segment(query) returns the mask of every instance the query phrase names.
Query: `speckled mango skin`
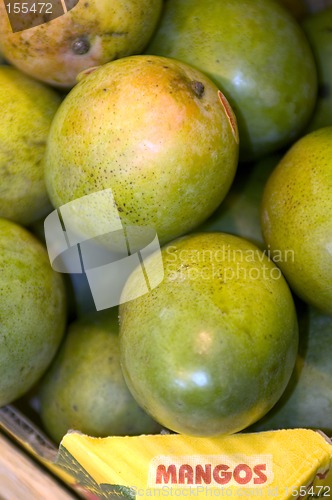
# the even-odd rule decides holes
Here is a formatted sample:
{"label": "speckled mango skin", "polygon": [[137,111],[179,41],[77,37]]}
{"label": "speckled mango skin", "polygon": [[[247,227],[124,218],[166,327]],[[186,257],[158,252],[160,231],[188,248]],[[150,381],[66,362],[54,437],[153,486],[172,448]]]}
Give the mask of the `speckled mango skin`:
{"label": "speckled mango skin", "polygon": [[60,97],[57,92],[36,81],[14,68],[5,65],[0,67],[0,103],[1,113],[0,136],[0,217],[6,218],[23,225],[27,225],[45,216],[52,208],[45,186],[43,159],[45,152],[47,138],[53,117],[61,101]]}
{"label": "speckled mango skin", "polygon": [[[45,179],[50,198],[56,207],[91,193],[111,188],[123,223],[127,225],[151,226],[155,229],[161,242],[169,241],[195,227],[210,215],[222,201],[228,191],[236,172],[238,157],[238,142],[236,121],[231,109],[226,111],[219,98],[217,87],[200,72],[183,63],[166,58],[138,55],[111,62],[82,77],[80,81],[65,98],[53,121],[49,137],[45,162]],[[102,201],[96,209],[94,225],[107,216]],[[227,114],[233,118],[232,125]]]}
{"label": "speckled mango skin", "polygon": [[257,159],[276,151],[283,146],[292,143],[300,134],[311,116],[317,95],[317,79],[315,63],[308,42],[292,15],[282,6],[275,1],[267,0],[208,0],[203,3],[199,0],[167,0],[161,21],[145,52],[151,54],[173,57],[193,65],[207,74],[222,90],[230,102],[237,117],[240,136],[240,161]]}
{"label": "speckled mango skin", "polygon": [[[298,330],[295,308],[289,287],[272,262],[253,244],[239,237],[223,233],[200,233],[177,239],[162,249],[165,277],[161,284],[146,295],[120,306],[120,337],[122,369],[128,386],[138,403],[160,423],[176,432],[199,436],[212,436],[233,433],[243,429],[264,415],[279,399],[291,375],[297,354]],[[125,287],[137,287],[135,271],[130,277]],[[152,255],[148,264],[152,268],[156,255]]]}
{"label": "speckled mango skin", "polygon": [[[0,6],[0,50],[9,62],[28,74],[42,81],[55,86],[69,88],[76,84],[76,76],[82,71],[90,67],[104,64],[112,60],[134,54],[140,54],[148,42],[155,28],[160,16],[162,0],[80,0],[76,6],[64,15],[44,24],[30,28],[31,22],[26,14],[22,16],[27,23],[26,30],[12,33],[3,2]],[[75,53],[72,46],[81,38],[90,45],[86,53]]]}
{"label": "speckled mango skin", "polygon": [[10,403],[28,391],[41,377],[53,359],[63,337],[66,321],[66,298],[64,286],[61,275],[53,271],[50,265],[47,252],[43,245],[25,229],[5,219],[0,219],[0,406]]}
{"label": "speckled mango skin", "polygon": [[146,414],[137,404],[129,392],[123,377],[120,364],[120,349],[119,345],[117,308],[103,312],[87,316],[70,324],[65,340],[59,352],[47,373],[41,382],[39,389],[39,397],[41,408],[40,414],[45,428],[51,437],[58,443],[69,429],[75,429],[94,437],[104,437],[112,435],[135,435],[160,432],[161,427]]}
{"label": "speckled mango skin", "polygon": [[275,252],[280,250],[284,256],[289,249],[293,254],[288,253],[290,258],[282,259],[278,264],[294,292],[306,302],[327,313],[332,314],[332,127],[326,127],[310,133],[298,140],[288,151],[281,160],[266,184],[263,195],[261,213],[261,220],[263,236],[266,243]]}

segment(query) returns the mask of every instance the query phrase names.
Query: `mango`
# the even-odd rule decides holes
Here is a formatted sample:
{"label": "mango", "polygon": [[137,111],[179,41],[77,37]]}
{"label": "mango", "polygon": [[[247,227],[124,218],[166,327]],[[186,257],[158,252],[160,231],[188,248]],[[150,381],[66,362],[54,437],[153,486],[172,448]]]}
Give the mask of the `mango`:
{"label": "mango", "polygon": [[306,309],[302,307],[300,318],[300,334],[299,351],[295,367],[288,385],[284,393],[278,402],[266,416],[255,424],[250,430],[253,432],[289,428],[309,428],[323,431],[330,436],[332,432],[332,367],[331,363],[332,355],[332,316],[324,314],[312,307]]}
{"label": "mango", "polygon": [[112,60],[135,54],[140,54],[148,42],[159,20],[162,4],[162,0],[111,0],[92,0],[86,1],[80,0],[76,6],[60,17],[52,19],[53,12],[47,13],[43,11],[41,6],[46,4],[37,3],[37,10],[35,14],[24,13],[22,9],[16,16],[16,22],[21,21],[22,25],[18,31],[13,31],[7,16],[4,3],[0,3],[0,50],[9,62],[32,77],[54,86],[66,88],[70,88],[76,84],[76,77],[82,71],[93,66],[102,65]]}
{"label": "mango", "polygon": [[313,111],[317,95],[317,72],[313,55],[305,35],[295,19],[282,5],[270,0],[207,0],[203,3],[199,0],[167,0],[161,20],[156,31],[144,52],[174,58],[192,65],[204,72],[212,79],[228,99],[237,117],[240,137],[240,161],[256,160],[276,151],[297,139],[308,122]]}
{"label": "mango", "polygon": [[[174,431],[195,436],[214,436],[241,431],[268,412],[281,396],[287,385],[295,363],[298,344],[298,329],[296,311],[290,290],[280,271],[257,246],[242,238],[224,233],[201,233],[182,237],[163,247],[162,254],[165,276],[163,281],[158,287],[136,299],[120,305],[120,340],[122,369],[128,386],[138,403],[163,426]],[[123,296],[139,286],[139,274],[135,270],[124,287]],[[160,258],[156,252],[144,263],[151,271]]]}
{"label": "mango", "polygon": [[68,430],[73,429],[98,437],[104,437],[110,435],[131,435],[160,432],[161,427],[140,408],[132,397],[125,383],[121,370],[118,331],[118,309],[114,308],[106,311],[96,313],[71,323],[64,342],[56,358],[39,386],[40,415],[45,428],[51,437],[58,443]]}
{"label": "mango", "polygon": [[[238,131],[235,117],[231,108],[216,86],[201,72],[181,62],[162,57],[138,55],[111,62],[81,76],[81,80],[64,99],[52,123],[45,158],[45,181],[51,201],[57,207],[89,194],[111,189],[123,226],[143,226],[153,228],[163,243],[189,231],[208,217],[224,199],[234,179],[238,160]],[[101,196],[87,215],[82,215],[85,229],[90,225],[93,233],[106,221],[110,220],[108,196],[105,192],[105,202]]]}
{"label": "mango", "polygon": [[63,337],[67,320],[66,315],[66,295],[63,281],[61,275],[52,270],[45,247],[29,232],[24,228],[8,220],[0,219],[0,406],[13,402],[28,391],[32,386],[38,382],[50,364],[55,355]]}
{"label": "mango", "polygon": [[310,133],[302,137],[286,152],[266,183],[263,194],[261,212],[261,223],[264,240],[278,260],[278,264],[292,289],[302,300],[328,314],[332,314],[332,152],[332,127],[326,127]]}
{"label": "mango", "polygon": [[4,65],[0,67],[0,105],[2,112],[2,117],[0,125],[0,217],[6,218],[23,225],[28,225],[47,215],[52,208],[47,192],[44,180],[44,157],[47,139],[53,117],[61,102],[61,98],[56,91],[37,81],[25,75],[20,71],[12,67]]}

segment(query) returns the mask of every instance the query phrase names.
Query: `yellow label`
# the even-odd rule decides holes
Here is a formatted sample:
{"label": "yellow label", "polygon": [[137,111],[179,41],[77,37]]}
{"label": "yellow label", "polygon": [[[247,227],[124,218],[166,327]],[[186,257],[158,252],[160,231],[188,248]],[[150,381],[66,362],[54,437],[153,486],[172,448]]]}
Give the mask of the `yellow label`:
{"label": "yellow label", "polygon": [[220,438],[194,438],[175,434],[151,436],[94,438],[76,433],[68,433],[62,441],[56,464],[76,478],[76,486],[90,498],[121,498],[134,499],[157,497],[193,497],[200,498],[235,497],[291,499],[302,498],[331,498],[332,478],[332,443],[323,435],[314,431],[301,429],[248,434],[244,433]]}

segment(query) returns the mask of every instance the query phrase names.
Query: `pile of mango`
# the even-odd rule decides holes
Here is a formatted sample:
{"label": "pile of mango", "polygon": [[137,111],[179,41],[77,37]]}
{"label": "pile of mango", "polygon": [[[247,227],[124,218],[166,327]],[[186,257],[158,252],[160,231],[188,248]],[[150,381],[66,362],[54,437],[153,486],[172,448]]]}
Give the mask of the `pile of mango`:
{"label": "pile of mango", "polygon": [[[318,428],[332,435],[332,143],[332,8],[327,5],[313,14],[303,1],[251,0],[141,0],[84,0],[66,3],[68,11],[62,15],[40,10],[49,4],[27,2],[24,10],[0,3],[0,105],[3,117],[0,124],[0,405],[21,404],[32,407],[48,434],[58,443],[69,428],[96,436],[173,432],[199,436],[217,436],[230,433],[296,427]],[[61,270],[52,257],[51,241],[80,253],[81,263],[86,264],[85,241],[94,242],[88,259],[104,256],[99,268],[84,266],[85,274],[76,269]],[[108,291],[118,287],[116,265],[128,274],[120,286],[118,302],[108,302]],[[55,216],[62,236],[60,244],[44,228]],[[113,262],[114,278],[109,273],[108,251],[119,258]],[[78,230],[76,245],[68,221]]]}

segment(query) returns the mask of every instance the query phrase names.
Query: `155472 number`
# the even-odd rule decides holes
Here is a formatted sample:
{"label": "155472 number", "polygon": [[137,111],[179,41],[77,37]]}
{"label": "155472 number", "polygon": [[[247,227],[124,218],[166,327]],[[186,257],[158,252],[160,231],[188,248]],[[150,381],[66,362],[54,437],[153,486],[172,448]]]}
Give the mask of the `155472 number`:
{"label": "155472 number", "polygon": [[31,13],[48,14],[52,14],[52,3],[48,2],[49,3],[39,2],[33,2],[31,5],[27,2],[15,2],[11,4],[11,3],[6,4],[6,7],[8,14],[26,14]]}
{"label": "155472 number", "polygon": [[330,499],[331,495],[331,490],[330,486],[321,486],[318,485],[314,486],[310,486],[308,487],[302,486],[298,488],[286,488],[287,492],[287,493],[291,493],[292,497],[299,498],[303,496],[309,499],[318,498],[329,497]]}

